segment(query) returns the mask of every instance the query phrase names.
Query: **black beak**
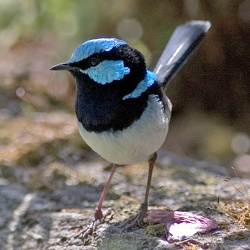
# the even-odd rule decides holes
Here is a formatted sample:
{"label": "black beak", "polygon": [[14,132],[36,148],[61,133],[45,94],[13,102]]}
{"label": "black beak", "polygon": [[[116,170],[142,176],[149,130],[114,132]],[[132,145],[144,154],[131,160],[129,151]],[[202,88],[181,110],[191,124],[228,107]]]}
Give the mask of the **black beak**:
{"label": "black beak", "polygon": [[76,68],[71,66],[70,66],[68,62],[62,62],[64,63],[60,63],[53,66],[50,70],[73,70]]}

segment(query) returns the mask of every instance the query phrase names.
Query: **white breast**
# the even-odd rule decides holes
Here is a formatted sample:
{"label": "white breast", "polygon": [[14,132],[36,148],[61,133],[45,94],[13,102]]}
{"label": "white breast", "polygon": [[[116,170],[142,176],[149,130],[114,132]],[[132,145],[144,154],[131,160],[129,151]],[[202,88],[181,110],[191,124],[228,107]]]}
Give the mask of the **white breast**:
{"label": "white breast", "polygon": [[110,131],[98,133],[86,131],[79,121],[78,123],[79,131],[86,143],[97,153],[105,159],[110,162],[118,164],[129,164],[144,161],[152,154],[160,148],[165,140],[168,130],[168,126],[170,119],[170,115],[172,107],[171,103],[167,98],[168,106],[164,113],[163,105],[156,95],[149,95],[148,105],[139,120],[135,121],[129,128],[114,132]]}

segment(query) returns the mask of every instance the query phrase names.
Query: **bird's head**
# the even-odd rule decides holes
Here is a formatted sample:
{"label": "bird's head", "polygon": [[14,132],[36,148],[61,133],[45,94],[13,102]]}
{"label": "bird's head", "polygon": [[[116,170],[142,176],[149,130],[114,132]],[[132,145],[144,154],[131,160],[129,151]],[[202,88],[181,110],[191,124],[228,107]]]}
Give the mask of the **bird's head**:
{"label": "bird's head", "polygon": [[121,83],[119,81],[126,81],[126,83],[137,84],[146,77],[146,69],[145,60],[142,54],[135,49],[128,46],[125,41],[114,38],[100,38],[89,40],[78,46],[68,61],[56,65],[51,68],[53,70],[69,70],[77,80],[82,78],[95,84],[106,85]]}

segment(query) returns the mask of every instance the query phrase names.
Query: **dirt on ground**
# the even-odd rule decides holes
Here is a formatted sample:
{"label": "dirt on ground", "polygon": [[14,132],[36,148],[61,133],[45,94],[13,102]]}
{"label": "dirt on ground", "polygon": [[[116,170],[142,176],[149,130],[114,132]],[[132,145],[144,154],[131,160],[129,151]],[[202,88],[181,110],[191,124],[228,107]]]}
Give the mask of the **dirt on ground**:
{"label": "dirt on ground", "polygon": [[1,141],[5,143],[1,145],[1,154],[0,203],[0,249],[174,249],[250,249],[249,214],[249,201],[246,197],[249,192],[250,182],[232,177],[222,168],[193,160],[176,156],[164,151],[159,151],[159,158],[154,172],[150,197],[150,209],[164,209],[196,212],[217,222],[219,229],[215,232],[209,232],[205,234],[197,234],[188,239],[167,242],[165,230],[163,226],[146,224],[142,227],[135,226],[129,230],[124,230],[130,219],[135,215],[144,196],[147,174],[147,163],[119,167],[115,174],[106,200],[104,204],[104,211],[112,207],[114,214],[110,220],[98,226],[95,232],[86,239],[82,238],[81,231],[92,221],[94,209],[110,171],[107,163],[97,156],[85,145],[78,140],[79,136],[73,115],[56,113],[46,114],[36,113],[18,118],[14,120],[7,117],[1,119]]}

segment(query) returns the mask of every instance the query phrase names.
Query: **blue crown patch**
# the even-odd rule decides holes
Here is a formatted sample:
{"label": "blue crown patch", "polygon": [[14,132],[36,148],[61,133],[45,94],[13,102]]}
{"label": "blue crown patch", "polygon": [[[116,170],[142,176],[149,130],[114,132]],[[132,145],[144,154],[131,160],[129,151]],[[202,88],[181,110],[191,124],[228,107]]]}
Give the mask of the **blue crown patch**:
{"label": "blue crown patch", "polygon": [[68,62],[71,63],[79,62],[80,61],[87,58],[96,53],[99,53],[105,51],[109,51],[113,49],[114,48],[127,44],[125,41],[114,38],[97,38],[99,39],[95,39],[89,40],[78,46],[72,55]]}

